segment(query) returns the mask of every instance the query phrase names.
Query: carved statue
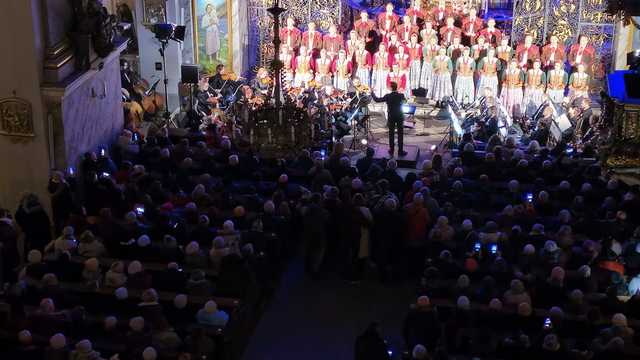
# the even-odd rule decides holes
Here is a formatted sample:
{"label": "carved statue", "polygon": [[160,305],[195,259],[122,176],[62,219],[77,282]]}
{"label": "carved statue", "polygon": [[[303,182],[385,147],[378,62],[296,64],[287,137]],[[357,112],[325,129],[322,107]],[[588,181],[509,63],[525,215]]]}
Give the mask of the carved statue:
{"label": "carved statue", "polygon": [[88,38],[92,42],[94,50],[100,57],[106,57],[114,48],[114,44],[115,26],[117,22],[116,17],[108,14],[106,9],[99,0],[70,0],[74,14],[74,23],[72,29],[75,46],[76,66],[77,70],[87,70],[90,66],[90,53]]}

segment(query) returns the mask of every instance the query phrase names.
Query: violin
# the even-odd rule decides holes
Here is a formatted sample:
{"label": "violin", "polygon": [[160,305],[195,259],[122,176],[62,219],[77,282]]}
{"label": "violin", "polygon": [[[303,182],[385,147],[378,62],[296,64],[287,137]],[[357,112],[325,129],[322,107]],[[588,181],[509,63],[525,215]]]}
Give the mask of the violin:
{"label": "violin", "polygon": [[236,74],[232,73],[222,72],[221,75],[223,81],[235,81],[239,78],[238,77]]}

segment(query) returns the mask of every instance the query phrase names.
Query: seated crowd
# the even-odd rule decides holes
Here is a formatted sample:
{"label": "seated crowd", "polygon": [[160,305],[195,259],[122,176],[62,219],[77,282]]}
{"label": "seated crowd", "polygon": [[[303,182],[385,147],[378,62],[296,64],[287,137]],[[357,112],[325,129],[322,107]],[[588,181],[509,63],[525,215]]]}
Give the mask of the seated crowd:
{"label": "seated crowd", "polygon": [[[421,169],[400,177],[395,160],[375,161],[372,149],[354,163],[339,142],[327,158],[322,150],[306,150],[286,159],[261,159],[241,142],[233,142],[212,126],[205,131],[177,137],[162,131],[141,141],[126,130],[111,151],[87,154],[77,176],[54,173],[48,185],[52,198],[52,225],[36,195],[26,193],[13,217],[4,209],[0,215],[1,264],[4,289],[0,330],[0,347],[13,359],[190,359],[237,359],[255,321],[268,300],[288,259],[303,245],[307,273],[312,279],[334,272],[355,283],[369,276],[383,282],[416,279],[417,299],[406,318],[403,333],[408,356],[415,359],[444,358],[455,355],[507,358],[618,358],[635,353],[640,277],[639,189],[603,176],[599,165],[586,159],[539,147],[535,141],[522,149],[512,139],[492,141],[482,152],[468,137],[452,159],[436,153]],[[389,359],[383,342],[372,325],[356,342],[356,359]],[[22,267],[16,239],[24,233],[26,263]],[[53,224],[55,237],[48,233]]]}

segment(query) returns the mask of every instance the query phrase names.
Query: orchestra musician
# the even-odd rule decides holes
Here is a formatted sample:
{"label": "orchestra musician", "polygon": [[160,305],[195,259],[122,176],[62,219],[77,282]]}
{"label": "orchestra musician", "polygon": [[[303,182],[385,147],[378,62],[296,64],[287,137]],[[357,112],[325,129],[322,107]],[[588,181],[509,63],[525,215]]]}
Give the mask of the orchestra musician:
{"label": "orchestra musician", "polygon": [[344,42],[341,34],[337,34],[337,29],[335,25],[331,24],[329,28],[329,33],[323,36],[323,47],[327,52],[328,56],[332,58],[336,56],[340,50],[344,49]]}
{"label": "orchestra musician", "polygon": [[301,36],[301,32],[295,25],[295,21],[293,17],[289,16],[286,21],[286,26],[280,30],[280,38],[283,45],[285,45],[291,49],[296,50],[300,46]]}
{"label": "orchestra musician", "polygon": [[550,70],[554,68],[556,62],[565,62],[565,50],[564,46],[559,43],[559,39],[557,35],[552,34],[549,38],[549,43],[542,48],[541,58],[542,64],[542,68],[546,70]]}
{"label": "orchestra musician", "polygon": [[556,61],[553,69],[548,71],[547,78],[547,86],[546,93],[550,100],[556,103],[562,103],[564,96],[566,87],[568,83],[568,75],[564,69],[564,63],[560,61]]}
{"label": "orchestra musician", "polygon": [[271,78],[267,69],[262,67],[257,70],[256,78],[251,81],[250,84],[255,91],[264,95],[268,94],[273,82]]}
{"label": "orchestra musician", "polygon": [[502,89],[500,99],[506,109],[508,114],[515,117],[517,114],[521,114],[521,106],[523,102],[523,90],[522,90],[524,79],[523,71],[518,67],[519,63],[513,58],[509,64],[509,68],[503,73],[502,80]]}
{"label": "orchestra musician", "polygon": [[457,37],[460,38],[462,33],[460,29],[454,25],[454,21],[455,21],[454,17],[450,15],[446,19],[446,26],[440,28],[439,32],[441,41],[441,45],[448,46],[447,47],[453,43],[453,39]]}
{"label": "orchestra musician", "polygon": [[525,35],[524,44],[519,44],[516,48],[516,56],[519,67],[524,70],[531,68],[533,62],[540,59],[539,47],[533,43],[533,36],[530,34]]}
{"label": "orchestra musician", "polygon": [[472,103],[475,101],[475,93],[474,76],[476,65],[474,59],[470,57],[470,51],[469,47],[464,47],[461,56],[457,59],[455,68],[456,74],[454,88],[454,94],[456,101],[460,104],[464,105]]}

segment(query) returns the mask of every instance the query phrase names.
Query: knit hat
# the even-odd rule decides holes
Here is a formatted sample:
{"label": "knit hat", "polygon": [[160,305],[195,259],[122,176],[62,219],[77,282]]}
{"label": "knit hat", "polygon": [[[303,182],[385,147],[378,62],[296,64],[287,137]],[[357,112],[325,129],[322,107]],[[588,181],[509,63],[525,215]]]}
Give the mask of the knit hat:
{"label": "knit hat", "polygon": [[86,270],[94,272],[98,270],[99,268],[99,263],[98,259],[94,257],[95,258],[90,258],[85,261],[84,263],[84,267]]}
{"label": "knit hat", "polygon": [[143,360],[156,360],[157,358],[157,354],[156,350],[152,347],[146,347],[143,352],[142,354]]}
{"label": "knit hat", "polygon": [[128,298],[128,290],[124,287],[120,287],[116,289],[114,293],[116,298],[119,300],[123,300]]}
{"label": "knit hat", "polygon": [[146,247],[150,245],[151,241],[148,235],[141,235],[137,240],[137,245],[140,247]]}
{"label": "knit hat", "polygon": [[33,249],[35,250],[30,250],[28,253],[27,259],[30,264],[40,263],[42,260],[42,254],[39,250]]}
{"label": "knit hat", "polygon": [[142,272],[143,269],[141,264],[140,261],[135,260],[131,262],[130,262],[127,269],[128,274],[131,275],[136,274]]}
{"label": "knit hat", "polygon": [[235,166],[239,164],[239,159],[238,155],[234,154],[228,157],[228,161],[230,165]]}
{"label": "knit hat", "polygon": [[510,180],[508,184],[508,188],[510,192],[517,192],[519,189],[520,184],[519,184],[518,180],[513,179],[515,180]]}
{"label": "knit hat", "polygon": [[575,289],[570,292],[569,297],[572,301],[577,302],[581,302],[584,297],[584,296],[583,292],[579,289]]}
{"label": "knit hat", "polygon": [[526,255],[531,255],[535,254],[535,248],[533,244],[528,244],[524,246],[523,250],[523,254]]}
{"label": "knit hat", "polygon": [[104,325],[105,329],[112,329],[116,327],[117,325],[117,318],[114,316],[106,316],[104,320]]}
{"label": "knit hat", "polygon": [[428,296],[424,295],[421,296],[417,298],[417,306],[420,307],[426,307],[430,305],[430,299]]}
{"label": "knit hat", "polygon": [[186,306],[188,302],[188,298],[187,295],[183,294],[179,294],[177,295],[176,295],[173,301],[174,305],[177,309],[184,309]]}
{"label": "knit hat", "polygon": [[391,197],[388,198],[384,200],[384,207],[386,210],[393,211],[397,209],[397,203],[395,199]]}
{"label": "knit hat", "polygon": [[281,174],[278,179],[278,183],[283,184],[289,183],[288,182],[288,175],[286,174]]}
{"label": "knit hat", "polygon": [[622,327],[627,327],[628,325],[627,319],[625,315],[621,313],[617,313],[612,316],[611,321],[612,325]]}
{"label": "knit hat", "polygon": [[50,337],[49,342],[51,348],[57,350],[64,348],[66,345],[66,338],[63,334],[59,333],[57,333]]}
{"label": "knit hat", "polygon": [[532,313],[532,309],[530,304],[526,302],[523,302],[518,305],[517,311],[518,315],[523,316],[530,316]]}
{"label": "knit hat", "polygon": [[194,202],[190,202],[186,204],[185,207],[186,210],[196,211],[197,210],[197,206]]}
{"label": "knit hat", "polygon": [[503,305],[501,301],[497,298],[494,298],[490,300],[489,304],[489,308],[492,310],[498,311],[501,310]]}
{"label": "knit hat", "polygon": [[571,186],[569,182],[565,180],[564,180],[560,182],[559,187],[560,189],[565,190],[569,190]]}
{"label": "knit hat", "polygon": [[209,313],[209,314],[217,312],[218,308],[216,303],[212,300],[210,300],[205,303],[204,308],[205,312]]}
{"label": "knit hat", "polygon": [[134,331],[135,331],[139,332],[143,330],[145,325],[145,321],[143,317],[139,316],[130,319],[129,324],[130,328]]}
{"label": "knit hat", "polygon": [[472,273],[478,270],[479,266],[479,265],[476,259],[471,257],[468,258],[464,260],[464,269],[468,272]]}
{"label": "knit hat", "polygon": [[420,344],[416,344],[418,345],[415,345],[412,351],[412,359],[416,360],[420,360],[427,359],[427,351],[426,347]]}
{"label": "knit hat", "polygon": [[470,309],[470,301],[468,297],[466,296],[459,296],[457,300],[457,306],[459,309],[468,310]]}

